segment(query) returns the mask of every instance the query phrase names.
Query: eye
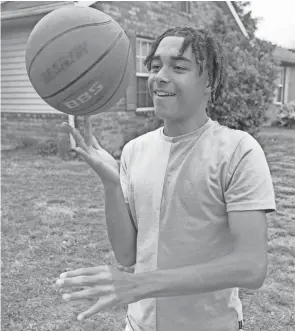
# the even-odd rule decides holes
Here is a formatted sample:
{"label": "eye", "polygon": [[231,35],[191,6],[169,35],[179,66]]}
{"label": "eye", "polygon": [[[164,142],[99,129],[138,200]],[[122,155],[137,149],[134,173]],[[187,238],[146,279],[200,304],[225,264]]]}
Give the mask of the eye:
{"label": "eye", "polygon": [[173,67],[177,70],[184,71],[182,70],[186,70],[186,68],[178,66]]}
{"label": "eye", "polygon": [[155,65],[155,64],[151,66],[151,71],[158,71],[160,69],[160,65]]}

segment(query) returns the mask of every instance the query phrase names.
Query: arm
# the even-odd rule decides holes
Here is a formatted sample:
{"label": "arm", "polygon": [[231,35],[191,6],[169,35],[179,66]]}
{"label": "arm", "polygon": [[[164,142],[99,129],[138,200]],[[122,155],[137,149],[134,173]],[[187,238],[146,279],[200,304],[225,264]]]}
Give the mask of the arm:
{"label": "arm", "polygon": [[181,268],[166,270],[162,270],[134,275],[137,285],[135,297],[139,300],[152,297],[165,297],[198,294],[230,288],[237,287],[252,289],[257,289],[262,286],[266,276],[267,266],[267,236],[266,217],[264,211],[242,211],[238,212],[229,212],[229,219],[230,229],[234,243],[234,248],[231,253],[221,258],[199,265],[188,266]]}
{"label": "arm", "polygon": [[126,267],[130,267],[136,263],[136,241],[137,233],[129,212],[128,206],[125,202],[121,186],[119,181],[117,185],[110,185],[106,184],[104,185],[105,195],[105,208],[106,222],[109,240],[110,240],[116,258],[119,263]]}

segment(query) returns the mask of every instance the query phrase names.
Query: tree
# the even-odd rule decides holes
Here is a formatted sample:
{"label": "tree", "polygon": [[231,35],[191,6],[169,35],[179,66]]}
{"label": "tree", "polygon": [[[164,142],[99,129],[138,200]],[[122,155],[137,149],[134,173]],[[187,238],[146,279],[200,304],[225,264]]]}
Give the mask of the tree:
{"label": "tree", "polygon": [[233,1],[231,2],[236,11],[239,16],[249,35],[250,39],[254,38],[255,34],[257,30],[257,25],[261,19],[262,18],[256,18],[252,17],[252,11],[247,8],[251,5],[251,1]]}
{"label": "tree", "polygon": [[[228,85],[223,93],[223,97],[220,103],[216,104],[210,104],[207,110],[209,116],[221,123],[229,127],[246,131],[255,136],[258,131],[262,123],[266,120],[265,113],[272,103],[276,86],[276,79],[278,72],[277,62],[272,55],[275,45],[254,37],[250,40],[243,36],[233,23],[231,23],[229,18],[225,16],[224,12],[220,10],[217,13],[216,19],[211,27],[214,34],[217,35],[223,46],[227,57],[228,67]],[[255,31],[255,25],[252,19],[248,18],[249,25],[251,25],[251,31]]]}

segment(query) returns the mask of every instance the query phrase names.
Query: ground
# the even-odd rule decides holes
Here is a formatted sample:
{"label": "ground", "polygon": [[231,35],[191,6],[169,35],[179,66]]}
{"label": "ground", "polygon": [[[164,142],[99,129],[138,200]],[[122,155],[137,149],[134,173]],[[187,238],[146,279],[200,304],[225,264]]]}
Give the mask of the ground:
{"label": "ground", "polygon": [[[77,314],[89,308],[91,302],[83,301],[68,303],[62,301],[60,292],[55,288],[55,282],[60,273],[66,270],[102,264],[110,264],[121,267],[115,260],[107,235],[104,212],[104,200],[100,179],[83,161],[64,161],[57,157],[43,157],[33,154],[30,149],[2,150],[2,329],[12,331],[100,331],[104,330],[121,331],[125,324],[124,320],[125,312],[123,307],[115,307],[99,313],[85,322],[76,321]],[[244,308],[245,330],[255,330],[280,331],[295,330],[295,301],[294,297],[295,277],[295,141],[295,130],[264,128],[260,138],[270,167],[276,194],[277,212],[268,215],[268,242],[269,264],[267,277],[262,288],[255,291],[241,289],[240,294]]]}

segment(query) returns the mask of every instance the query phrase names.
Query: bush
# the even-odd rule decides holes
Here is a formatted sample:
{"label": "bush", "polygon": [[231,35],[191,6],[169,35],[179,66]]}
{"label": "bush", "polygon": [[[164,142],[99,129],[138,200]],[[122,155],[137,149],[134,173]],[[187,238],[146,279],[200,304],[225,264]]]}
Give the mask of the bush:
{"label": "bush", "polygon": [[37,149],[36,153],[40,155],[45,156],[56,155],[57,153],[57,142],[53,140],[47,140],[47,141],[39,143],[37,147]]}
{"label": "bush", "polygon": [[224,89],[222,101],[214,105],[209,104],[207,111],[209,116],[220,123],[232,128],[245,131],[255,136],[258,132],[260,127],[266,120],[266,111],[272,103],[276,86],[276,78],[278,74],[278,64],[272,55],[275,46],[268,42],[254,38],[250,41],[239,33],[234,26],[230,24],[225,15],[219,11],[211,29],[221,42],[224,48],[228,62],[228,86]]}
{"label": "bush", "polygon": [[283,127],[292,128],[295,123],[295,101],[293,101],[287,104],[279,105],[277,106],[278,112],[276,118],[276,124],[279,126]]}
{"label": "bush", "polygon": [[71,150],[69,141],[67,136],[65,136],[58,140],[54,140],[50,139],[45,141],[38,144],[35,152],[39,155],[44,156],[59,156],[61,159],[66,160],[83,160],[82,156],[79,155],[75,150]]}

